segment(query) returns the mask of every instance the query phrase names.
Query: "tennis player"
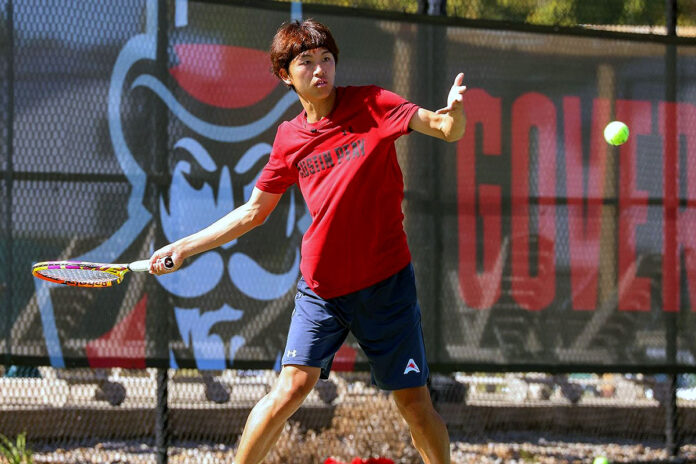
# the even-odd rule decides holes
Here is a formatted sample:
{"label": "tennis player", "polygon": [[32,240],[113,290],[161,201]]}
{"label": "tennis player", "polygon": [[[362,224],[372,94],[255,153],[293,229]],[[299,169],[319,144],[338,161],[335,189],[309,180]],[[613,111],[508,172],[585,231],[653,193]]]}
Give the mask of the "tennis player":
{"label": "tennis player", "polygon": [[412,131],[454,142],[464,135],[465,117],[462,104],[463,74],[457,75],[447,97],[447,106],[433,113],[377,86],[341,87],[334,86],[339,50],[327,26],[310,19],[283,24],[274,37],[270,52],[274,74],[297,93],[304,110],[298,116],[279,125],[270,157],[249,200],[209,227],[160,249],[151,257],[150,270],[157,275],[168,272],[158,259],[171,255],[175,271],[186,258],[229,242],[263,223],[289,186],[298,183],[313,220],[303,239],[300,277],[279,379],[272,389],[251,411],[237,449],[235,464],[260,463],[280,435],[286,420],[298,409],[319,378],[327,378],[335,355],[349,332],[353,332],[369,361],[375,386],[392,392],[397,406],[410,428],[413,443],[427,464],[450,463],[449,437],[445,424],[432,405],[427,385],[429,375],[411,257],[402,223],[403,181],[395,150],[395,139]]}

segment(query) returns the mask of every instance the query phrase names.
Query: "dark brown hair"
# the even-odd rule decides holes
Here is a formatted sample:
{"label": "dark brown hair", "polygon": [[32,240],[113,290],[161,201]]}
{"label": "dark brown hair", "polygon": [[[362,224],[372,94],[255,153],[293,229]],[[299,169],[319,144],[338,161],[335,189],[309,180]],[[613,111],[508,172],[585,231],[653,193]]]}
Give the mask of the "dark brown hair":
{"label": "dark brown hair", "polygon": [[337,64],[339,51],[334,39],[328,27],[312,19],[307,19],[303,21],[296,20],[291,22],[283,23],[274,36],[270,49],[270,54],[273,74],[280,78],[280,70],[283,69],[287,72],[291,61],[298,55],[305,51],[323,47],[332,53],[335,61]]}

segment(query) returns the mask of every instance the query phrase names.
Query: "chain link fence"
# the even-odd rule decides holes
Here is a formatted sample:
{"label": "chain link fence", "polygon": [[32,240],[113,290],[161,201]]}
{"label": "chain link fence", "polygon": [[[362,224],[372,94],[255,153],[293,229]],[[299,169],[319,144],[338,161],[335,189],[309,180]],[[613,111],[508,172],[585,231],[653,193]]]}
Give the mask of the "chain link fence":
{"label": "chain link fence", "polygon": [[[28,272],[33,262],[56,258],[124,262],[145,257],[155,248],[205,226],[245,200],[269,152],[277,124],[300,110],[296,97],[268,73],[267,45],[280,22],[312,16],[332,27],[341,48],[338,85],[378,84],[429,108],[439,108],[456,72],[466,72],[469,131],[460,144],[448,145],[413,134],[397,142],[406,185],[405,221],[419,283],[425,336],[433,372],[432,395],[452,434],[454,462],[518,461],[571,462],[603,454],[623,463],[695,458],[696,409],[693,240],[689,234],[696,183],[693,171],[696,88],[695,45],[687,36],[694,19],[691,2],[677,2],[679,38],[665,38],[664,2],[441,2],[448,18],[421,16],[435,2],[233,2],[125,0],[110,2],[0,0],[2,48],[0,59],[0,217],[0,338],[3,360],[0,384],[0,433],[13,437],[26,432],[38,462],[228,462],[249,410],[273,385],[284,344],[298,274],[299,244],[309,219],[298,190],[289,190],[268,223],[256,233],[203,256],[169,278],[131,275],[123,285],[107,291],[64,288],[35,281]],[[401,463],[420,462],[390,398],[369,385],[368,365],[354,338],[337,355],[331,380],[320,383],[286,429],[268,462],[301,463],[384,456]],[[606,149],[600,130],[611,116],[628,121],[632,141],[620,150]],[[608,33],[593,28],[618,24],[632,34]],[[676,257],[677,266],[663,266],[664,256]]]}
{"label": "chain link fence", "polygon": [[[452,438],[452,455],[454,463],[533,462],[561,463],[588,462],[599,456],[606,456],[613,462],[668,462],[672,457],[664,445],[664,407],[669,387],[663,375],[591,374],[553,375],[528,372],[509,372],[497,374],[469,373],[433,377],[431,392],[435,405],[446,422]],[[0,425],[3,434],[13,437],[26,433],[36,462],[102,463],[107,462],[143,463],[162,462],[156,443],[157,370],[153,369],[57,369],[41,367],[33,371],[6,372],[0,383],[2,389]],[[420,463],[420,458],[410,444],[409,433],[391,398],[370,385],[369,373],[333,372],[328,380],[320,382],[291,420],[265,462],[276,464],[324,463],[329,457],[341,462],[352,462],[355,458],[384,457],[399,463]],[[272,371],[202,371],[183,369],[169,371],[166,458],[171,463],[201,462],[206,463],[231,462],[237,440],[252,406],[271,389],[277,374]],[[696,384],[692,375],[678,390],[680,457],[685,462],[696,460],[693,431],[696,427]]]}

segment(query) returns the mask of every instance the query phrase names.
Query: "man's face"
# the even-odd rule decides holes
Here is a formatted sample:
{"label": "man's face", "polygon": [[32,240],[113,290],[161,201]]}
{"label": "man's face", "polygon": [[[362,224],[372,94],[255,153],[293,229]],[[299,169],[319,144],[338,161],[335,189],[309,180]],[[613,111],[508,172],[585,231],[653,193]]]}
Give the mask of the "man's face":
{"label": "man's face", "polygon": [[313,100],[315,99],[320,100],[329,97],[334,87],[335,75],[335,60],[333,54],[327,49],[322,47],[305,51],[295,57],[291,62],[288,69],[289,73],[283,80],[287,84],[293,85],[296,91],[301,97]]}

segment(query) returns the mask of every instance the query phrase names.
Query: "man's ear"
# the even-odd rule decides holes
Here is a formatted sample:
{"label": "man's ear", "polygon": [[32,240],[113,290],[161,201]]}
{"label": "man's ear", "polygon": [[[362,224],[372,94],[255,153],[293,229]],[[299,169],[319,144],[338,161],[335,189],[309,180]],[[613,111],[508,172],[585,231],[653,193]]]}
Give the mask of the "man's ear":
{"label": "man's ear", "polygon": [[279,75],[282,81],[288,86],[292,86],[292,82],[288,73],[286,69],[280,69],[279,71]]}

